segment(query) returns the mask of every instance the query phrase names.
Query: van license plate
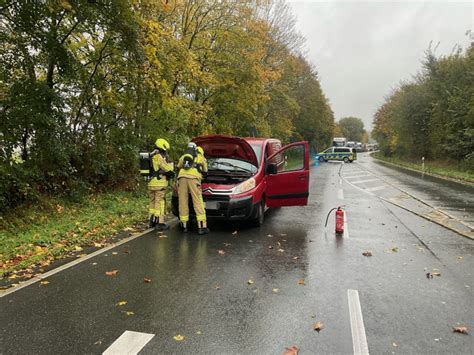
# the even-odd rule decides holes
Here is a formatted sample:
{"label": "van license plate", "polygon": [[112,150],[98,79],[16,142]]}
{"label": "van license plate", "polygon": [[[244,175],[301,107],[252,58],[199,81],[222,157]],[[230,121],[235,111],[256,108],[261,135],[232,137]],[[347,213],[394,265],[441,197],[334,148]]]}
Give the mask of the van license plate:
{"label": "van license plate", "polygon": [[206,201],[205,204],[206,207],[205,208],[209,210],[215,210],[219,209],[219,203],[216,201]]}

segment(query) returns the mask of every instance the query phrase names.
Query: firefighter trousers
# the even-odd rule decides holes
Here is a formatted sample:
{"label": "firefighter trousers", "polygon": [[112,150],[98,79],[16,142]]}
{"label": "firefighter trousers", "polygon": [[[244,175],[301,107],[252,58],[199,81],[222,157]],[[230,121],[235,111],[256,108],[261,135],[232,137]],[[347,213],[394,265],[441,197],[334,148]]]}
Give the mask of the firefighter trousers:
{"label": "firefighter trousers", "polygon": [[165,203],[166,187],[148,187],[148,191],[150,199],[149,211],[149,215],[157,217],[158,223],[163,224],[165,223]]}
{"label": "firefighter trousers", "polygon": [[180,221],[185,227],[189,219],[189,193],[191,196],[195,213],[199,228],[207,228],[206,215],[202,193],[200,180],[197,178],[193,178],[181,177],[178,181],[179,212]]}

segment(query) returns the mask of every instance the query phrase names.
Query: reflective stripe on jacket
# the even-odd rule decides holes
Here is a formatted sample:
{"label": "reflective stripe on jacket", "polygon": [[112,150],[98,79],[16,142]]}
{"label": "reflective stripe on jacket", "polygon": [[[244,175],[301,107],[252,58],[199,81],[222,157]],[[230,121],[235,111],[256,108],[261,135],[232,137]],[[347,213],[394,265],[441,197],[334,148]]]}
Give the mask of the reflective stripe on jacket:
{"label": "reflective stripe on jacket", "polygon": [[[166,172],[171,171],[173,170],[173,166],[172,163],[168,163],[164,157],[160,154],[155,154],[152,158],[153,169],[155,172],[161,170]],[[148,187],[152,188],[155,187],[166,187],[168,184],[166,177],[164,175],[160,175],[152,178],[148,184]]]}
{"label": "reflective stripe on jacket", "polygon": [[207,161],[203,155],[199,154],[198,153],[194,159],[194,166],[188,169],[184,169],[183,167],[183,163],[184,159],[188,154],[184,154],[179,160],[178,165],[177,165],[180,170],[178,175],[178,179],[182,177],[199,179],[200,180],[202,179],[202,175],[201,173],[197,168],[198,164],[200,166],[200,170],[203,172],[207,172],[208,168],[207,165]]}

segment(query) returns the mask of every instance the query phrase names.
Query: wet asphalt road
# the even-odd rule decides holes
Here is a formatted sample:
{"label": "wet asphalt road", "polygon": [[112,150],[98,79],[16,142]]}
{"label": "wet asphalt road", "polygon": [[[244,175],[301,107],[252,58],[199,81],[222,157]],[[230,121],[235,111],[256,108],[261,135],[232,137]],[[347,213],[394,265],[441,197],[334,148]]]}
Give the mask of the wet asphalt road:
{"label": "wet asphalt road", "polygon": [[[211,234],[201,238],[193,233],[182,235],[176,230],[169,231],[164,238],[155,233],[145,235],[115,249],[107,252],[48,278],[49,285],[34,284],[0,299],[0,354],[65,354],[102,353],[127,330],[155,334],[139,354],[171,353],[208,354],[281,354],[287,346],[297,345],[301,354],[354,353],[347,290],[358,290],[368,346],[370,353],[400,353],[421,354],[444,353],[471,354],[474,347],[472,335],[454,334],[451,327],[465,325],[472,331],[474,325],[473,297],[474,279],[474,242],[442,227],[354,188],[339,177],[340,163],[327,163],[312,168],[309,206],[291,207],[267,212],[264,226],[256,229],[239,224],[214,226]],[[326,230],[323,224],[329,208],[345,204],[347,212],[346,235],[335,238],[333,215]],[[345,164],[340,171],[354,176],[357,164]],[[358,164],[379,172],[369,159],[362,156]],[[313,324],[319,320],[325,327],[318,333],[313,330]],[[105,276],[105,272],[117,269],[117,277]],[[432,279],[426,279],[426,272],[440,272]],[[366,249],[373,253],[372,258],[361,255]],[[185,337],[181,342],[172,338],[178,334]],[[119,301],[127,301],[126,305],[118,306]],[[151,279],[150,284],[143,281],[145,277]]]}

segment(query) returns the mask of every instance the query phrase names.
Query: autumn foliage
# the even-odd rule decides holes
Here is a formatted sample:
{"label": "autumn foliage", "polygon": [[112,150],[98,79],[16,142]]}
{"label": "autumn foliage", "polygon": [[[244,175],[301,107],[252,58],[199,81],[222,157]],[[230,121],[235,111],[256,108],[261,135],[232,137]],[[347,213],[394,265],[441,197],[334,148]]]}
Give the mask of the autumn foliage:
{"label": "autumn foliage", "polygon": [[44,194],[77,194],[89,188],[121,186],[134,186],[136,155],[139,149],[148,149],[159,135],[171,141],[173,156],[179,155],[185,143],[193,136],[210,133],[222,133],[248,136],[252,131],[262,136],[274,136],[286,141],[305,139],[321,147],[330,143],[334,122],[333,114],[320,86],[317,73],[301,54],[302,39],[295,31],[293,18],[285,1],[269,0],[250,1],[238,0],[209,1],[173,0],[164,1],[142,0],[87,1],[50,0],[30,2],[7,1],[0,8],[0,205],[4,209],[37,200]]}

